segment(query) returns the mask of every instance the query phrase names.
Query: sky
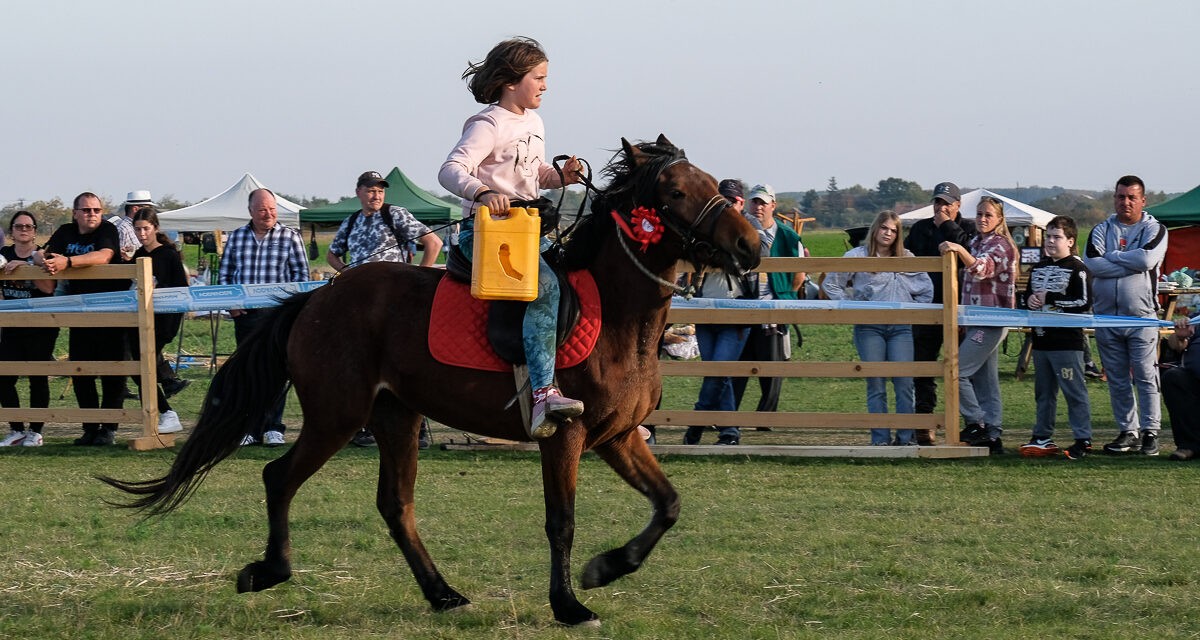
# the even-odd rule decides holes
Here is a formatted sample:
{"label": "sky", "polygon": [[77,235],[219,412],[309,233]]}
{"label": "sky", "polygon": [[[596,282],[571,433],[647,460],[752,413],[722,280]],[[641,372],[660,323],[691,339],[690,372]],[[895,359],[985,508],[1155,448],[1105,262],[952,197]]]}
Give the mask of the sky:
{"label": "sky", "polygon": [[822,190],[833,176],[841,187],[899,177],[929,187],[945,179],[966,187],[1056,186],[1107,190],[1121,174],[1140,174],[1151,191],[1182,192],[1200,184],[1200,165],[1191,158],[1199,143],[1200,45],[1194,37],[1200,6],[1195,0],[1124,2],[1105,0],[908,1],[610,0],[535,2],[312,0],[264,1],[0,0],[0,79],[0,206],[91,191],[119,202],[134,188],[193,202],[218,194],[248,172],[279,193],[335,199],[351,194],[360,172],[400,167],[415,183],[440,194],[436,174],[467,118],[479,110],[459,76],[501,39],[522,34],[539,39],[550,56],[548,89],[539,112],[546,123],[549,154],[579,154],[599,170],[624,138],[643,141],[663,133],[717,179],[733,177],[785,191]]}

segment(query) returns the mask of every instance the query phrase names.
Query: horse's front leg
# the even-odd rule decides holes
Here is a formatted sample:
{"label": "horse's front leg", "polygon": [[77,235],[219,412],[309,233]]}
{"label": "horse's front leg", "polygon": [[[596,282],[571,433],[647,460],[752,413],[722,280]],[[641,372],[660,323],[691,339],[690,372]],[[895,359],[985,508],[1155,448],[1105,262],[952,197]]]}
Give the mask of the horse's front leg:
{"label": "horse's front leg", "polygon": [[575,524],[574,514],[578,466],[584,443],[585,431],[578,422],[567,428],[560,427],[557,435],[540,442],[546,514],[545,528],[549,543],[551,564],[549,599],[556,621],[568,625],[599,625],[598,616],[578,601],[573,591],[571,580],[571,554]]}
{"label": "horse's front leg", "polygon": [[590,560],[583,573],[581,586],[586,589],[603,586],[618,578],[637,570],[668,529],[677,521],[680,509],[679,497],[647,445],[635,428],[595,449],[598,455],[608,463],[618,475],[650,500],[653,510],[651,521],[640,533],[623,546],[598,555]]}

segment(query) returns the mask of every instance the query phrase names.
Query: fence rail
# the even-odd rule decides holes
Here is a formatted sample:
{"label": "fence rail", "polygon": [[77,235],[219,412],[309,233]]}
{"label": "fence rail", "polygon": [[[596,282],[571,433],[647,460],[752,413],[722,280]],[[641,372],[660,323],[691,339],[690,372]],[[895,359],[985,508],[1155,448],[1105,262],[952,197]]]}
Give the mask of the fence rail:
{"label": "fence rail", "polygon": [[139,258],[135,264],[73,267],[52,276],[40,268],[27,265],[19,266],[7,274],[0,270],[0,280],[48,280],[127,279],[133,281],[137,296],[137,310],[133,312],[0,312],[0,327],[128,327],[137,329],[140,352],[139,361],[75,361],[53,362],[31,361],[0,361],[0,375],[17,376],[42,375],[75,376],[114,375],[139,375],[142,391],[141,409],[19,408],[0,408],[0,421],[138,423],[142,424],[142,436],[129,440],[128,447],[133,450],[146,450],[174,446],[174,434],[159,434],[157,430],[158,420],[156,355],[154,339],[153,281],[150,258]]}
{"label": "fence rail", "polygon": [[909,429],[945,429],[947,444],[959,444],[958,359],[958,286],[956,257],[953,253],[940,257],[872,258],[764,258],[758,270],[765,273],[898,272],[940,272],[943,276],[943,308],[930,310],[763,309],[670,309],[667,322],[689,324],[770,324],[823,325],[896,324],[941,325],[943,329],[943,358],[935,362],[692,361],[660,361],[660,371],[663,376],[695,377],[703,376],[820,378],[919,377],[941,377],[944,400],[942,414],[886,414],[831,412],[782,412],[655,410],[645,423],[659,425],[769,427],[775,429],[837,429],[854,430],[870,428]]}

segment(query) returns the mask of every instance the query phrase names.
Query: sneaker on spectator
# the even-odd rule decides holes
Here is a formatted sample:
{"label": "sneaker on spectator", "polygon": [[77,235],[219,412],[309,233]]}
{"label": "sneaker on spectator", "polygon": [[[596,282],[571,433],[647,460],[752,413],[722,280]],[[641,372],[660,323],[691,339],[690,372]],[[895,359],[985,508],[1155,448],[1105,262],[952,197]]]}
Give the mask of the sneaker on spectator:
{"label": "sneaker on spectator", "polygon": [[240,442],[240,446],[249,446],[253,445],[258,444],[258,440],[252,435],[246,434]]}
{"label": "sneaker on spectator", "polygon": [[979,441],[971,446],[980,446],[988,448],[990,456],[1005,454],[1001,438],[989,438]]}
{"label": "sneaker on spectator", "polygon": [[720,435],[716,443],[717,445],[736,446],[740,444],[740,438],[737,436],[729,434]]}
{"label": "sneaker on spectator", "polygon": [[1018,448],[1020,455],[1027,457],[1042,457],[1057,456],[1061,451],[1058,445],[1049,438],[1042,438],[1034,437],[1027,443]]}
{"label": "sneaker on spectator", "polygon": [[42,434],[37,432],[29,431],[20,445],[24,447],[38,447],[43,446],[44,440]]}
{"label": "sneaker on spectator", "polygon": [[191,384],[191,380],[176,378],[175,379],[165,380],[161,383],[165,398],[170,398],[182,391],[186,387]]}
{"label": "sneaker on spectator", "polygon": [[0,447],[16,446],[20,446],[26,437],[26,432],[24,431],[11,430],[9,434],[2,440],[0,440]]}
{"label": "sneaker on spectator", "polygon": [[1147,431],[1142,434],[1140,451],[1142,455],[1153,456],[1158,456],[1160,451],[1158,444],[1158,436],[1157,432]]}
{"label": "sneaker on spectator", "polygon": [[683,444],[688,445],[696,445],[700,444],[702,436],[707,427],[703,427],[689,426],[686,431],[683,438]]}
{"label": "sneaker on spectator", "polygon": [[168,434],[182,431],[183,427],[180,421],[177,413],[173,410],[169,410],[160,414],[158,426],[158,434]]}
{"label": "sneaker on spectator", "polygon": [[1070,460],[1078,460],[1090,454],[1092,449],[1092,442],[1088,439],[1076,439],[1073,445],[1063,451],[1065,457]]}
{"label": "sneaker on spectator", "polygon": [[352,444],[359,447],[372,447],[377,446],[376,439],[370,431],[364,428],[359,430],[353,437],[351,441]]}
{"label": "sneaker on spectator", "polygon": [[92,446],[95,442],[98,432],[95,430],[85,430],[82,436],[74,440],[73,443],[76,446]]}
{"label": "sneaker on spectator", "polygon": [[269,430],[264,433],[263,440],[263,445],[267,447],[277,447],[285,444],[284,436],[282,432],[274,430]]}
{"label": "sneaker on spectator", "polygon": [[115,444],[115,430],[101,429],[95,433],[94,439],[91,443],[92,446],[109,446]]}
{"label": "sneaker on spectator", "polygon": [[977,423],[967,423],[959,435],[959,441],[970,444],[974,441],[986,438],[986,430],[983,424]]}
{"label": "sneaker on spectator", "polygon": [[1122,454],[1135,452],[1140,450],[1141,446],[1141,439],[1138,433],[1133,431],[1126,431],[1120,433],[1114,441],[1105,445],[1103,451],[1107,454]]}
{"label": "sneaker on spectator", "polygon": [[1085,364],[1085,369],[1084,373],[1086,378],[1097,379],[1104,379],[1104,374],[1093,361]]}

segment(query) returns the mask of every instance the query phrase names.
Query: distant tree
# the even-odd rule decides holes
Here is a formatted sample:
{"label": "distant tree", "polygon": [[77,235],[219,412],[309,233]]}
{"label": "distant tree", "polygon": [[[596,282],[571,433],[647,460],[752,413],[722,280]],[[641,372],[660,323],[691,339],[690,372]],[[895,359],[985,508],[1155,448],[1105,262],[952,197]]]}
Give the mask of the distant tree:
{"label": "distant tree", "polygon": [[326,198],[313,196],[298,196],[281,193],[277,194],[284,198],[307,208],[315,208],[327,206],[334,202]]}
{"label": "distant tree", "polygon": [[819,197],[816,191],[812,189],[805,192],[800,202],[801,209],[807,214],[811,215],[817,212],[819,201]]}
{"label": "distant tree", "polygon": [[890,209],[895,207],[898,202],[919,201],[927,199],[927,195],[918,183],[904,180],[900,178],[890,177],[879,182],[876,194],[877,205],[882,209]]}
{"label": "distant tree", "polygon": [[39,224],[38,234],[48,234],[55,230],[59,226],[72,220],[71,203],[66,203],[60,198],[56,197],[48,201],[40,200],[27,203],[21,202],[13,203],[0,210],[0,224],[6,225],[12,214],[20,210],[25,210],[34,214]]}
{"label": "distant tree", "polygon": [[191,206],[193,203],[176,199],[173,194],[166,194],[156,199],[158,205],[159,211],[171,211]]}

